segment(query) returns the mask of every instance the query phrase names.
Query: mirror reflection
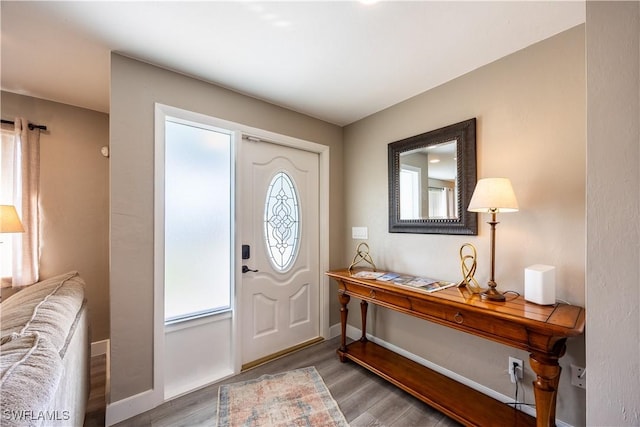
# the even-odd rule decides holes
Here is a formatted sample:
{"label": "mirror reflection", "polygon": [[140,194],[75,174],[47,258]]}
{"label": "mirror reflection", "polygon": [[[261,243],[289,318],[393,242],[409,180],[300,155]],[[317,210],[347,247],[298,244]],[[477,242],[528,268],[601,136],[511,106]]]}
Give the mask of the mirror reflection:
{"label": "mirror reflection", "polygon": [[400,173],[399,177],[400,191],[400,220],[423,219],[458,219],[457,190],[457,169],[456,164],[457,140],[453,140],[400,153]]}
{"label": "mirror reflection", "polygon": [[476,183],[476,118],[464,121],[400,140],[388,144],[389,232],[394,233],[452,234],[477,235],[477,214],[466,210]]}

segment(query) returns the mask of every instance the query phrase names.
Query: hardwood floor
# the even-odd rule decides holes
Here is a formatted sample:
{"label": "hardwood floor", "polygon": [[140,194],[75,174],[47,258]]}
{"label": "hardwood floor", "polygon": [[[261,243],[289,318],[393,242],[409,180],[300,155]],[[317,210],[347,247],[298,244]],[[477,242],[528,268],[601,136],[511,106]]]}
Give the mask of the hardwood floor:
{"label": "hardwood floor", "polygon": [[90,366],[90,381],[91,385],[89,399],[87,406],[87,411],[85,419],[84,427],[103,427],[105,423],[106,395],[107,383],[107,358],[105,354],[91,357]]}
{"label": "hardwood floor", "polygon": [[[165,403],[152,410],[117,424],[117,427],[175,427],[216,426],[217,398],[219,385],[256,378],[264,374],[276,373],[308,366],[316,367],[351,427],[451,427],[459,424],[382,379],[351,362],[341,363],[336,354],[340,338],[335,338],[311,346],[244,372],[238,375]],[[85,423],[85,427],[95,427],[101,424],[89,424]],[[87,421],[96,422],[95,417],[90,420],[88,415]],[[101,421],[104,423],[104,413]]]}

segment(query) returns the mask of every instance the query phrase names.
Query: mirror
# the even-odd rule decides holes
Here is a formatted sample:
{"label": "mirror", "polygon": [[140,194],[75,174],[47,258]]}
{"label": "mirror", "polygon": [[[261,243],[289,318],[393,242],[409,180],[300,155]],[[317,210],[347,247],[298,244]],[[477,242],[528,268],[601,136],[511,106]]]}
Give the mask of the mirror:
{"label": "mirror", "polygon": [[476,163],[475,118],[388,144],[389,186],[389,231],[401,233],[452,234],[477,235],[477,214],[466,210],[476,183]]}

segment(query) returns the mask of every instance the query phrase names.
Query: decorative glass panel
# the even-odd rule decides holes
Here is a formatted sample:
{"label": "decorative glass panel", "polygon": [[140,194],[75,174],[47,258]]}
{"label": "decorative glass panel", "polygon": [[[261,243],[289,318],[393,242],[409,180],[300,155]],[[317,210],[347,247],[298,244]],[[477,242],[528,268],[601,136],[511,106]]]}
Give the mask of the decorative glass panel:
{"label": "decorative glass panel", "polygon": [[269,185],[265,204],[264,223],[265,242],[271,262],[275,269],[280,272],[285,272],[293,265],[299,249],[299,241],[300,219],[298,194],[291,178],[284,172],[278,172],[274,177]]}

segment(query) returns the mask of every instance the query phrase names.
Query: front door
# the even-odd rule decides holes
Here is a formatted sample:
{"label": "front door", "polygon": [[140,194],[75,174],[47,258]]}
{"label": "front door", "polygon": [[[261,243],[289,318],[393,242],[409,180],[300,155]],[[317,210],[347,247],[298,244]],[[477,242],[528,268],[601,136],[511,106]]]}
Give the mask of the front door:
{"label": "front door", "polygon": [[242,152],[242,236],[244,249],[242,282],[240,297],[242,340],[242,365],[246,366],[320,337],[319,307],[320,303],[319,240],[319,154],[267,142],[243,139]]}

